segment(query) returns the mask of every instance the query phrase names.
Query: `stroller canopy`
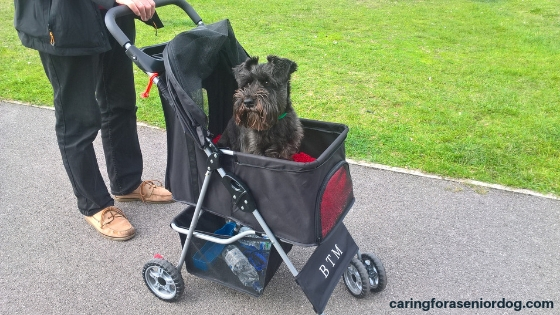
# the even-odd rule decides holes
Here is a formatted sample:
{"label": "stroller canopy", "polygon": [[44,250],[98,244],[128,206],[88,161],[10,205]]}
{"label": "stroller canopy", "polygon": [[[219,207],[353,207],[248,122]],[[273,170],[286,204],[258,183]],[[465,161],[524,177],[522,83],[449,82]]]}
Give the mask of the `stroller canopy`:
{"label": "stroller canopy", "polygon": [[166,84],[164,93],[168,93],[168,100],[175,111],[186,133],[190,134],[197,144],[202,148],[205,144],[207,138],[222,132],[232,114],[232,98],[237,86],[232,70],[233,67],[243,62],[249,56],[236,39],[229,21],[223,20],[214,24],[199,26],[191,30],[181,33],[168,43],[163,53],[163,57],[165,68],[165,78]]}

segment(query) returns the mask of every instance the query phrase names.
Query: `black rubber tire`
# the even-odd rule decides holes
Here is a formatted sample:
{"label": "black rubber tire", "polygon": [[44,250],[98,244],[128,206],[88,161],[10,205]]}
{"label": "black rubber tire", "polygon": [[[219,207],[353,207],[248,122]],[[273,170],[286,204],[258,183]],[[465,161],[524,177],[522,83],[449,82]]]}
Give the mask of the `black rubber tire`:
{"label": "black rubber tire", "polygon": [[384,290],[387,284],[387,279],[385,269],[381,261],[375,254],[371,253],[362,253],[361,260],[367,270],[370,287],[370,292],[380,292]]}
{"label": "black rubber tire", "polygon": [[354,297],[358,298],[362,298],[366,295],[370,288],[369,285],[369,279],[367,271],[364,265],[358,258],[354,257],[351,261],[349,265],[343,274],[343,280],[348,290]]}
{"label": "black rubber tire", "polygon": [[144,265],[142,273],[144,282],[153,294],[161,300],[171,302],[177,300],[182,294],[185,287],[183,279],[175,266],[163,259],[152,259]]}

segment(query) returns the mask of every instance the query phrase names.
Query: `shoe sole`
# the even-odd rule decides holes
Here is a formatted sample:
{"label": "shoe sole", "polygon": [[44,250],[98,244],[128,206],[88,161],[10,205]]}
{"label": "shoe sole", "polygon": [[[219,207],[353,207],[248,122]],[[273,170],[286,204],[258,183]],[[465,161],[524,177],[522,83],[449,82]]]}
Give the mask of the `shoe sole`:
{"label": "shoe sole", "polygon": [[136,233],[133,234],[129,236],[125,237],[111,237],[102,233],[98,231],[104,238],[115,241],[126,241],[132,239],[134,236],[135,238]]}

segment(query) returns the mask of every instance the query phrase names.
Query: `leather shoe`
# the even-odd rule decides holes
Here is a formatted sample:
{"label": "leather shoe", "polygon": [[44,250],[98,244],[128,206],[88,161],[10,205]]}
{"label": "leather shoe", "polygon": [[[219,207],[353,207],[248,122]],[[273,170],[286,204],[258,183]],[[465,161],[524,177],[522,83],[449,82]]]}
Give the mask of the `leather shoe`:
{"label": "leather shoe", "polygon": [[85,216],[86,221],[105,237],[112,240],[121,241],[128,240],[135,236],[135,228],[130,223],[122,211],[118,208],[114,206],[110,206],[105,208],[92,216]]}
{"label": "leather shoe", "polygon": [[115,196],[115,200],[123,202],[134,201],[140,200],[147,203],[169,203],[174,201],[171,192],[164,188],[161,182],[157,181],[148,180],[141,183],[139,187],[129,194],[120,196]]}

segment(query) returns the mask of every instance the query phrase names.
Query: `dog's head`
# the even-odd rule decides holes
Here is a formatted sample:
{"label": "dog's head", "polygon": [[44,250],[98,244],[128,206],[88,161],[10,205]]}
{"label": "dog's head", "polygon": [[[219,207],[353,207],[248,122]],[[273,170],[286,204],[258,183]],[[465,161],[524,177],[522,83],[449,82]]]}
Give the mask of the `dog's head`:
{"label": "dog's head", "polygon": [[268,63],[258,64],[258,57],[250,57],[243,63],[233,68],[233,73],[238,84],[238,88],[234,95],[234,111],[235,121],[237,125],[260,131],[271,128],[287,110],[291,108],[290,94],[290,79],[291,75],[297,68],[296,63],[290,60],[271,55],[267,57]]}

